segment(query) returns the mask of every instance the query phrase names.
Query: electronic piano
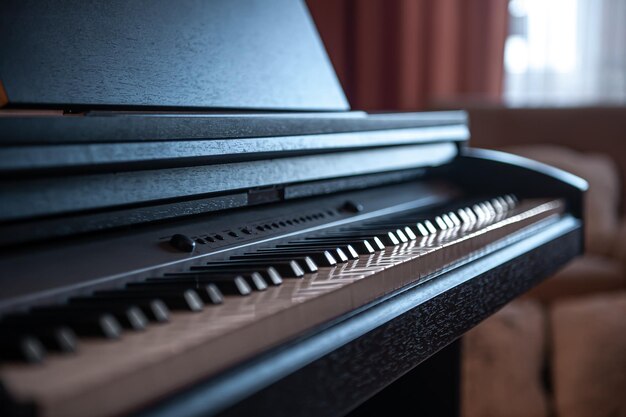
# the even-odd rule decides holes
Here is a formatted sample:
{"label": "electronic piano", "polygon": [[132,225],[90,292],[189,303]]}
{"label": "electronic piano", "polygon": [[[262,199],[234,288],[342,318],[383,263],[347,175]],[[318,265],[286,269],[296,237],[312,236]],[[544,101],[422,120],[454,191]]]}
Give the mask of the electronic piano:
{"label": "electronic piano", "polygon": [[[411,380],[404,397],[416,412],[425,412],[445,390],[449,396],[437,406],[441,416],[457,412],[459,339],[468,330],[582,252],[582,198],[586,182],[565,172],[519,157],[470,147],[468,121],[464,111],[370,114],[350,109],[304,3],[292,0],[138,1],[6,1],[0,3],[0,378],[0,415],[70,417],[243,415],[316,416],[367,415],[376,409],[376,401]],[[430,366],[434,371],[421,379],[413,377]]]}

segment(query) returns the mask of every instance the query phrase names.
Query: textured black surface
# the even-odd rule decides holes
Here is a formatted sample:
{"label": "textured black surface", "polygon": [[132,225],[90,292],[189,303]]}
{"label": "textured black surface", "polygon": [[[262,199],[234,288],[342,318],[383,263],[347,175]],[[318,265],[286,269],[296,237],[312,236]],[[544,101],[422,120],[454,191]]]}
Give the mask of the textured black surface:
{"label": "textured black surface", "polygon": [[0,76],[10,104],[70,108],[80,106],[155,106],[170,107],[294,110],[347,110],[348,105],[303,0],[226,0],[134,1],[114,0],[105,2],[69,0],[39,1],[8,0],[0,3]]}
{"label": "textured black surface", "polygon": [[123,208],[132,205],[160,204],[173,202],[177,199],[203,198],[216,193],[239,193],[256,187],[281,186],[292,183],[324,180],[434,166],[449,162],[456,154],[456,147],[451,143],[434,144],[379,148],[265,160],[162,169],[129,171],[113,170],[104,174],[63,176],[47,176],[33,179],[27,178],[17,180],[13,178],[0,180],[0,198],[4,203],[0,208],[0,220],[11,221],[31,219],[39,217],[96,210]]}
{"label": "textured black surface", "polygon": [[518,197],[551,197],[558,196],[564,198],[567,204],[567,210],[576,216],[582,218],[583,212],[583,196],[588,186],[586,181],[574,175],[560,169],[519,156],[497,151],[479,149],[465,148],[460,151],[461,157],[457,158],[456,163],[448,166],[447,173],[458,184],[471,194],[479,193],[487,189],[495,193],[507,193],[513,190]]}
{"label": "textured black surface", "polygon": [[461,367],[461,339],[458,339],[391,384],[349,413],[347,417],[378,417],[388,415],[391,403],[393,404],[393,417],[435,417],[444,416],[448,417],[459,416],[460,411]]}
{"label": "textured black surface", "polygon": [[401,118],[390,115],[363,117],[354,117],[351,113],[324,115],[277,113],[273,116],[238,115],[200,115],[160,114],[148,115],[144,114],[128,115],[119,114],[86,116],[8,117],[0,118],[0,145],[75,143],[93,143],[180,140],[222,139],[317,134],[408,128],[457,124],[466,124],[466,115],[461,111],[412,113]]}
{"label": "textured black surface", "polygon": [[[217,213],[183,218],[187,214],[197,214],[196,209],[215,209],[225,204],[231,206],[248,201],[245,194],[236,199],[207,199],[176,208],[167,206],[155,207],[156,214],[149,211],[136,211],[106,212],[78,224],[79,218],[58,218],[54,224],[24,223],[22,228],[3,226],[2,247],[0,255],[0,314],[37,305],[63,302],[68,296],[80,296],[96,289],[109,289],[137,279],[137,273],[153,276],[163,273],[162,268],[180,262],[192,261],[193,257],[174,250],[167,242],[175,233],[182,233],[195,239],[201,237],[210,243],[197,245],[193,256],[208,255],[220,260],[228,259],[222,251],[296,232],[303,231],[333,222],[352,222],[356,215],[339,210],[347,198],[362,202],[366,210],[357,216],[378,216],[380,210],[398,211],[420,208],[427,209],[459,197],[458,190],[435,183],[420,182],[403,184],[266,205],[260,205],[237,209],[233,208]],[[134,223],[153,220],[160,213],[173,217],[166,221],[131,227],[120,227],[125,220]],[[42,234],[53,230],[75,234],[64,239],[54,239]],[[82,227],[95,227],[91,233],[78,234]],[[30,233],[28,242],[20,241],[19,233]],[[249,235],[243,232],[244,227],[250,230]],[[240,236],[234,237],[229,233],[234,231]],[[102,230],[117,226],[115,230]],[[217,239],[218,233],[224,239]]]}
{"label": "textured black surface", "polygon": [[[482,320],[542,280],[582,251],[582,234],[580,223],[572,223],[571,219],[555,226],[552,236],[539,234],[503,250],[444,274],[427,283],[415,286],[349,315],[345,319],[268,353],[230,373],[199,386],[143,413],[141,417],[184,416],[210,416],[220,412],[220,416],[268,415],[277,416],[343,416],[455,340]],[[374,328],[333,350],[330,346],[335,346],[368,326]],[[418,414],[422,411],[419,404],[413,404],[413,410]],[[388,315],[395,316],[390,321],[384,321]]]}

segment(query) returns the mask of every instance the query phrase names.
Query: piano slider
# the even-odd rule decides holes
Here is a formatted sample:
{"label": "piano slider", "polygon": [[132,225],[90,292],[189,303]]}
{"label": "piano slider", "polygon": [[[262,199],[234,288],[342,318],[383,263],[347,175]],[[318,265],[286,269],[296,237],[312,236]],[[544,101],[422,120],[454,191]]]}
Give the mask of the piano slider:
{"label": "piano slider", "polygon": [[[0,78],[5,105],[0,111],[0,246],[0,413],[4,416],[29,414],[42,416],[343,415],[437,358],[469,329],[569,261],[582,251],[582,179],[516,156],[470,148],[466,116],[462,111],[376,114],[350,110],[303,2],[274,0],[261,7],[251,0],[230,1],[166,3],[113,1],[104,5],[49,3],[44,7],[9,0],[0,6]],[[458,357],[447,364],[458,367]]]}

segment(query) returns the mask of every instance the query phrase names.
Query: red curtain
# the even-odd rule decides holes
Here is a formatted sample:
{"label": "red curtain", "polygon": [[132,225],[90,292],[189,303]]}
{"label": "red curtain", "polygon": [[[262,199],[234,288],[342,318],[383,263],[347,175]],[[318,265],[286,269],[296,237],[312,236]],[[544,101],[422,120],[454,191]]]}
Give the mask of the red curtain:
{"label": "red curtain", "polygon": [[308,0],[307,3],[340,80],[353,109],[374,110],[421,110],[431,108],[459,107],[478,102],[500,102],[503,74],[503,51],[507,28],[507,0]]}

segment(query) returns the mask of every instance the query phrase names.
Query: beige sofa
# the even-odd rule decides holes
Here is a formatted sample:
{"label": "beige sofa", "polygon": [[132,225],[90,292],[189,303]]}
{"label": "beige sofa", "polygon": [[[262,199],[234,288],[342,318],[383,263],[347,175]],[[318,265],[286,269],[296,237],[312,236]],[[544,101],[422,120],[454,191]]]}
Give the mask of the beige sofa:
{"label": "beige sofa", "polygon": [[482,108],[469,110],[473,146],[505,150],[562,168],[586,179],[590,187],[585,199],[585,254],[519,299],[510,304],[467,334],[463,341],[462,416],[467,417],[485,417],[489,416],[626,417],[626,219],[623,200],[626,187],[626,108],[594,108],[524,109]]}

